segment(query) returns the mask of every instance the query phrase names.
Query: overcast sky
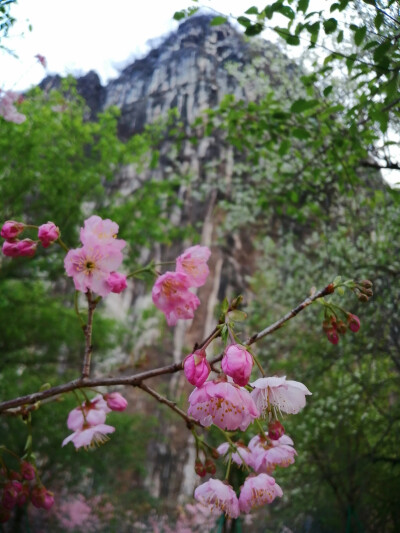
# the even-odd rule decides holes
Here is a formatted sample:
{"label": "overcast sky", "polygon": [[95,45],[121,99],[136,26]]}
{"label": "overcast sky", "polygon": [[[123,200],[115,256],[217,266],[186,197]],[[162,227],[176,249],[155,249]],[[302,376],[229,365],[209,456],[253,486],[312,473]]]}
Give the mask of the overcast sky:
{"label": "overcast sky", "polygon": [[[178,23],[172,19],[174,12],[194,4],[188,0],[28,0],[18,0],[16,5],[11,6],[11,13],[17,20],[8,39],[2,39],[2,44],[16,52],[18,59],[0,49],[0,88],[7,89],[23,90],[40,82],[46,73],[34,56],[39,53],[47,58],[48,73],[70,74],[83,74],[92,69],[97,71],[104,83],[111,77],[116,77],[119,69],[149,51],[151,47],[149,40],[158,38],[177,28]],[[243,0],[212,0],[213,8],[228,14],[232,12],[238,16],[252,5],[258,5],[262,9],[265,5],[265,1]],[[211,5],[208,0],[203,0],[202,5]],[[30,23],[33,31],[28,30]]]}

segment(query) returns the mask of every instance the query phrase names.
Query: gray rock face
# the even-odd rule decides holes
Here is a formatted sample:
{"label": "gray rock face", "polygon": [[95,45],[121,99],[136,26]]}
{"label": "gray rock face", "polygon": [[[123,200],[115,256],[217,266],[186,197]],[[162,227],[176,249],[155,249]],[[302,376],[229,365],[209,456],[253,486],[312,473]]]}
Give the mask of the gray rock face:
{"label": "gray rock face", "polygon": [[105,89],[104,107],[115,105],[121,109],[120,132],[124,137],[143,130],[145,124],[153,121],[161,116],[165,116],[169,109],[176,107],[183,121],[191,122],[202,109],[216,106],[226,94],[231,93],[242,98],[243,92],[233,77],[229,75],[225,68],[227,61],[243,64],[249,56],[249,50],[241,35],[228,24],[214,27],[210,25],[210,16],[196,16],[181,24],[177,32],[172,34],[157,48],[151,51],[144,59],[138,60],[123,70],[118,78],[110,82]]}

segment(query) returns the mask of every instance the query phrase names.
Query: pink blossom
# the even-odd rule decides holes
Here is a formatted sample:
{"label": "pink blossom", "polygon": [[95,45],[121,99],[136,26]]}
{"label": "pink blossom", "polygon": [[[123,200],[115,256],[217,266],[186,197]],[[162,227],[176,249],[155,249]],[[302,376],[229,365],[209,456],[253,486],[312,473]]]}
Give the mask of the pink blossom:
{"label": "pink blossom", "polygon": [[276,466],[287,467],[294,462],[294,456],[298,454],[295,449],[292,447],[293,443],[292,439],[285,435],[275,440],[268,439],[266,434],[264,437],[257,435],[251,439],[248,446],[252,453],[253,465],[254,470],[258,473],[270,473],[274,470]]}
{"label": "pink blossom", "polygon": [[33,480],[35,477],[35,470],[34,466],[30,463],[26,461],[22,461],[20,467],[21,472],[22,476],[25,480]]}
{"label": "pink blossom", "polygon": [[194,496],[196,500],[205,505],[211,506],[211,511],[217,510],[221,511],[231,518],[236,518],[240,515],[239,504],[236,494],[230,485],[226,484],[219,480],[212,478],[195,489]]}
{"label": "pink blossom", "polygon": [[107,295],[112,290],[107,282],[110,273],[118,269],[123,259],[122,253],[117,249],[107,244],[103,244],[95,239],[86,239],[85,245],[81,248],[70,250],[67,254],[64,260],[64,264],[67,275],[73,278],[76,290],[83,292],[91,290],[103,297]]}
{"label": "pink blossom", "polygon": [[98,395],[90,401],[82,403],[82,405],[72,410],[69,414],[67,421],[67,427],[74,431],[83,428],[85,424],[92,426],[105,423],[106,415],[111,410],[101,395]]}
{"label": "pink blossom", "polygon": [[19,96],[16,92],[8,91],[3,92],[3,96],[1,96],[1,89],[0,91],[0,114],[6,121],[11,122],[18,124],[22,123],[26,120],[26,116],[18,112],[14,104],[15,102],[19,100]]}
{"label": "pink blossom", "polygon": [[42,246],[45,248],[49,247],[52,244],[58,239],[60,235],[60,231],[58,227],[54,223],[49,221],[49,222],[38,227],[38,237],[41,242]]}
{"label": "pink blossom", "polygon": [[209,426],[213,423],[222,429],[233,430],[239,429],[243,431],[248,427],[251,422],[259,416],[259,412],[248,391],[234,384],[223,381],[207,381],[200,387],[195,389],[191,394],[189,398],[190,406],[187,413],[204,426]]}
{"label": "pink blossom", "polygon": [[53,506],[54,502],[54,496],[52,492],[48,491],[45,487],[41,486],[37,486],[32,489],[31,496],[31,500],[33,505],[38,508],[42,508],[48,510]]}
{"label": "pink blossom", "polygon": [[15,240],[17,241],[6,241],[3,243],[2,250],[3,254],[8,257],[18,257],[19,253],[18,244],[21,241]]}
{"label": "pink blossom", "polygon": [[208,247],[197,245],[187,249],[187,250],[176,259],[176,271],[179,272],[184,273],[188,276],[191,287],[200,287],[204,284],[209,273],[209,269],[206,263],[210,256],[211,252]]}
{"label": "pink blossom", "polygon": [[[243,444],[237,442],[236,444],[237,451],[233,452],[231,457],[233,462],[240,466],[244,463],[249,466],[253,467],[253,456],[252,452],[248,447]],[[221,456],[226,455],[230,447],[230,443],[222,443],[217,449],[217,451]]]}
{"label": "pink blossom", "polygon": [[297,381],[287,380],[285,376],[281,377],[274,376],[267,378],[260,378],[250,384],[255,388],[251,393],[252,398],[260,411],[270,410],[271,406],[276,408],[283,412],[290,414],[297,414],[306,404],[305,396],[312,394],[305,385]]}
{"label": "pink blossom", "polygon": [[326,330],[325,331],[325,332],[329,341],[330,342],[335,345],[337,345],[339,341],[339,336],[337,330],[333,328],[331,328]]}
{"label": "pink blossom", "polygon": [[349,329],[353,332],[358,332],[360,328],[360,321],[359,317],[349,312],[347,316]]}
{"label": "pink blossom", "polygon": [[210,373],[211,369],[209,364],[206,358],[206,354],[204,350],[196,350],[194,353],[190,354],[185,358],[184,363],[184,372],[187,379],[191,384],[200,387],[207,379]]}
{"label": "pink blossom", "polygon": [[248,383],[251,373],[253,365],[253,359],[250,353],[245,348],[245,347],[239,344],[230,344],[225,350],[224,356],[221,364],[223,372],[227,375],[233,378],[233,381],[240,386],[244,386]]}
{"label": "pink blossom", "polygon": [[114,393],[105,394],[104,397],[105,400],[109,409],[113,411],[124,411],[126,408],[128,404],[127,400],[119,393],[117,392],[112,392]]}
{"label": "pink blossom", "polygon": [[246,479],[241,489],[239,500],[240,512],[249,513],[252,509],[272,502],[277,497],[282,497],[283,493],[281,487],[276,483],[274,478],[266,474],[262,473],[257,476],[251,476]]}
{"label": "pink blossom", "polygon": [[25,227],[25,224],[20,222],[14,221],[6,221],[3,225],[0,233],[3,238],[10,240],[15,239],[18,235],[22,233]]}
{"label": "pink blossom", "polygon": [[96,239],[101,245],[107,244],[120,251],[125,247],[126,243],[124,240],[116,238],[119,228],[118,224],[108,219],[103,220],[103,219],[95,214],[84,221],[84,228],[81,228],[80,235],[80,240],[84,245],[93,243],[93,239]]}
{"label": "pink blossom", "polygon": [[102,444],[108,440],[107,434],[112,433],[116,430],[114,427],[104,424],[98,424],[93,426],[84,426],[83,429],[79,429],[64,439],[62,443],[62,447],[68,443],[72,441],[76,449],[83,447],[87,448]]}
{"label": "pink blossom", "polygon": [[165,315],[169,326],[175,326],[178,319],[190,319],[194,317],[194,312],[200,303],[196,295],[188,290],[190,281],[186,274],[178,272],[168,272],[158,277],[152,289],[152,296],[153,302]]}
{"label": "pink blossom", "polygon": [[108,277],[106,281],[107,284],[110,288],[112,293],[120,293],[125,289],[127,288],[127,279],[125,275],[121,273],[117,272],[111,272]]}

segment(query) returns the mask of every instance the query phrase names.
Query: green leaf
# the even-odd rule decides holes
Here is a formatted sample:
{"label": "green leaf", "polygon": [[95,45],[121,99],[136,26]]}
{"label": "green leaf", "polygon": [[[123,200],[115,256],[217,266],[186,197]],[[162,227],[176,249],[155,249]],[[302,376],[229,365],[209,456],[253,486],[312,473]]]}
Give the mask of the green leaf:
{"label": "green leaf", "polygon": [[179,21],[185,18],[186,17],[186,13],[185,10],[181,10],[174,13],[173,18],[174,20]]}
{"label": "green leaf", "polygon": [[237,22],[246,28],[251,25],[251,20],[249,18],[242,16],[241,16],[237,18]]}
{"label": "green leaf", "polygon": [[289,150],[291,146],[291,141],[286,139],[282,141],[280,146],[278,150],[278,153],[281,157],[288,153]]}
{"label": "green leaf", "polygon": [[244,311],[238,310],[234,310],[228,313],[229,319],[235,322],[242,322],[246,320],[248,315]]}
{"label": "green leaf", "polygon": [[292,134],[295,138],[303,140],[311,137],[311,135],[305,128],[299,127],[300,128],[295,128],[292,130]]}
{"label": "green leaf", "polygon": [[299,0],[298,4],[297,11],[301,11],[304,13],[306,13],[308,9],[309,5],[309,0]]}
{"label": "green leaf", "polygon": [[373,54],[374,61],[378,64],[382,64],[387,52],[388,52],[391,47],[391,42],[389,38],[388,38],[376,48]]}
{"label": "green leaf", "polygon": [[379,11],[375,17],[374,20],[374,24],[377,30],[379,30],[379,29],[384,22],[384,17],[383,13]]}
{"label": "green leaf", "polygon": [[329,18],[323,22],[324,29],[326,34],[330,34],[336,31],[338,23],[336,19],[334,18]]}
{"label": "green leaf", "polygon": [[260,34],[264,29],[264,28],[263,24],[259,23],[256,23],[246,28],[245,33],[248,36],[254,36]]}
{"label": "green leaf", "polygon": [[291,7],[276,3],[277,4],[275,10],[275,11],[292,20],[295,18],[295,14],[292,8],[289,8]]}
{"label": "green leaf", "polygon": [[213,18],[210,23],[211,26],[216,26],[224,24],[228,21],[227,17],[221,16],[217,16]]}
{"label": "green leaf", "polygon": [[343,30],[340,30],[337,35],[337,42],[340,43],[342,42],[344,37],[344,33]]}
{"label": "green leaf", "polygon": [[367,27],[365,26],[361,26],[363,27],[357,29],[354,34],[354,41],[357,46],[360,46],[366,35],[367,29]]}
{"label": "green leaf", "polygon": [[313,108],[319,104],[319,101],[315,99],[310,100],[306,100],[302,98],[297,100],[291,105],[290,111],[294,113],[300,113],[302,112]]}
{"label": "green leaf", "polygon": [[326,97],[332,92],[333,88],[333,87],[334,86],[330,85],[326,87],[323,91],[324,96]]}
{"label": "green leaf", "polygon": [[252,14],[257,15],[259,13],[258,8],[255,6],[253,6],[251,7],[245,11],[245,14],[254,15]]}

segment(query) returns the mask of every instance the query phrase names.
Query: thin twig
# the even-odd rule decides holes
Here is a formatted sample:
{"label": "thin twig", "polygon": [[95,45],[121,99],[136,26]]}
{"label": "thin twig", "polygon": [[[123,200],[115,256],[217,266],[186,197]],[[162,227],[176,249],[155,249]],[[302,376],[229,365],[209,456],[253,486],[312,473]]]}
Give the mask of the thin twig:
{"label": "thin twig", "polygon": [[189,430],[192,430],[195,424],[201,426],[201,424],[193,418],[188,416],[184,411],[177,407],[176,402],[172,401],[165,397],[161,395],[153,389],[142,383],[137,386],[155,398],[157,401],[166,405],[184,419]]}

